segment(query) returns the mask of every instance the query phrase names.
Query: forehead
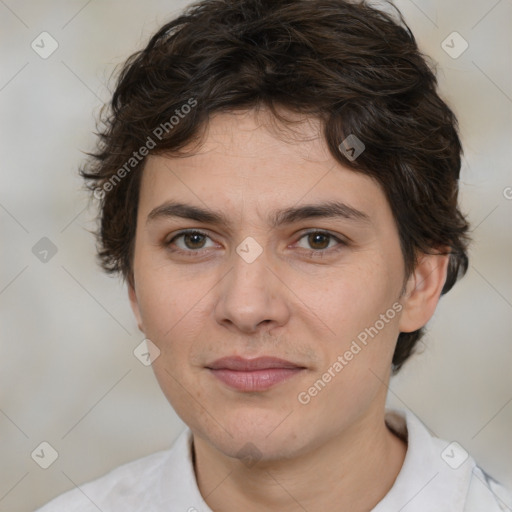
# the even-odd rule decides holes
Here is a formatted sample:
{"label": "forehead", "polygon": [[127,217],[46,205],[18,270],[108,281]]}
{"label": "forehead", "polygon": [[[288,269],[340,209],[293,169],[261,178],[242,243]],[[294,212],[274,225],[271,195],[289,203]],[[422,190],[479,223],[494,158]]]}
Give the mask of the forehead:
{"label": "forehead", "polygon": [[266,154],[295,156],[306,160],[323,161],[332,158],[322,135],[322,124],[320,119],[312,116],[308,116],[280,109],[277,113],[284,117],[285,121],[278,119],[266,108],[246,110],[237,110],[227,113],[217,113],[212,116],[206,126],[202,145],[196,154],[202,154],[212,152],[220,152],[225,155],[227,149],[231,153],[236,154],[236,147],[244,150],[238,154],[250,158],[257,158]]}
{"label": "forehead", "polygon": [[247,211],[252,208],[262,217],[285,206],[337,201],[372,218],[389,212],[389,207],[379,184],[370,177],[344,166],[332,156],[322,134],[322,126],[319,119],[291,114],[286,114],[294,123],[283,125],[268,112],[250,110],[216,114],[211,118],[202,135],[200,145],[187,147],[187,156],[155,155],[149,156],[144,169],[140,199],[140,213],[146,216],[158,205],[170,200],[236,212]]}

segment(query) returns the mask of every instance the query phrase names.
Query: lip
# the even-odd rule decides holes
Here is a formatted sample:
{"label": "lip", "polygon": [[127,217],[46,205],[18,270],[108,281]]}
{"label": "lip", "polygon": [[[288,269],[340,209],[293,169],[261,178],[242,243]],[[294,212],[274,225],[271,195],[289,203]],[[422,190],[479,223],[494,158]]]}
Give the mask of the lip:
{"label": "lip", "polygon": [[228,386],[242,392],[252,392],[263,391],[287,380],[301,372],[305,367],[296,364],[289,361],[273,357],[264,356],[252,359],[247,359],[237,356],[232,356],[219,359],[207,365],[206,368],[218,379]]}

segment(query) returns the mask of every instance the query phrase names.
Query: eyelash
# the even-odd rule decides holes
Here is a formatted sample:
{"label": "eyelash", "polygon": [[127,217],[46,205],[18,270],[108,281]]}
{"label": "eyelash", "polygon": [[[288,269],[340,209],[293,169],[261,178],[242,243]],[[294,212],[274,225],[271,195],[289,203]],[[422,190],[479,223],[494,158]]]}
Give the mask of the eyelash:
{"label": "eyelash", "polygon": [[[330,238],[329,243],[332,239],[338,243],[334,248],[324,249],[310,249],[310,255],[319,256],[323,256],[323,254],[327,254],[339,251],[341,247],[348,246],[347,242],[327,231],[313,229],[302,234],[297,241],[297,242],[312,234],[320,234]],[[206,233],[200,230],[194,229],[184,230],[178,233],[168,241],[163,244],[168,248],[178,239],[187,235],[193,234],[197,234],[210,239],[212,238]],[[207,249],[189,250],[175,249],[171,249],[172,252],[184,255],[188,257],[194,257],[201,254],[202,251],[209,250]]]}

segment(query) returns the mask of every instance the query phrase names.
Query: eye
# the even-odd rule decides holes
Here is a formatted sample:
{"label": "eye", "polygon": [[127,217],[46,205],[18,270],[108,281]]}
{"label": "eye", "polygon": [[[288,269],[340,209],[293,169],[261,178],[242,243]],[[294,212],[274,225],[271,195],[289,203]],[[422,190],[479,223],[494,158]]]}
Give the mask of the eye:
{"label": "eye", "polygon": [[327,252],[327,249],[332,249],[333,247],[330,243],[335,242],[337,243],[333,246],[340,245],[344,246],[348,245],[342,240],[328,232],[315,230],[317,231],[311,231],[302,235],[298,241],[305,239],[309,247],[304,247],[304,249],[311,249],[315,252]]}
{"label": "eye", "polygon": [[[215,247],[215,243],[211,239],[207,233],[197,230],[186,230],[178,233],[168,241],[164,242],[165,246],[170,248],[171,251],[193,256],[208,248]],[[320,254],[329,252],[339,250],[340,246],[345,246],[348,244],[329,232],[316,230],[312,230],[302,235],[297,242],[298,246],[306,250],[310,250],[311,254]],[[305,240],[309,247],[301,246],[300,241]]]}
{"label": "eye", "polygon": [[214,245],[207,246],[206,241],[211,238],[206,233],[196,230],[186,230],[188,231],[183,231],[174,236],[172,239],[165,243],[166,246],[176,245],[178,248],[178,252],[199,252],[199,250],[214,246]]}

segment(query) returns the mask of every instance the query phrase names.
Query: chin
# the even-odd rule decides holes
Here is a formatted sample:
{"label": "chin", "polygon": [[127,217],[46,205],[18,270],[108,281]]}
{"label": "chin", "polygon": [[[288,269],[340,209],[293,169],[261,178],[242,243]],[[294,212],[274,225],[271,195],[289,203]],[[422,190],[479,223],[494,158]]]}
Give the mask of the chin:
{"label": "chin", "polygon": [[200,428],[201,435],[220,451],[228,456],[241,459],[250,458],[270,461],[289,457],[305,448],[305,439],[303,435],[298,435],[296,431],[300,430],[296,423],[297,419],[290,414],[290,422],[287,426],[289,410],[283,414],[283,409],[270,413],[253,408],[249,411],[241,411],[237,414],[225,415],[222,424],[223,429],[216,425],[213,431],[210,423],[207,429]]}
{"label": "chin", "polygon": [[267,437],[264,435],[255,436],[252,432],[240,432],[234,439],[226,438],[214,446],[226,455],[240,460],[245,461],[246,465],[250,466],[257,462],[261,463],[266,461],[270,462],[289,458],[301,451],[302,446],[295,446],[296,440],[291,440],[286,434],[283,436],[276,436],[273,440],[271,436]]}

